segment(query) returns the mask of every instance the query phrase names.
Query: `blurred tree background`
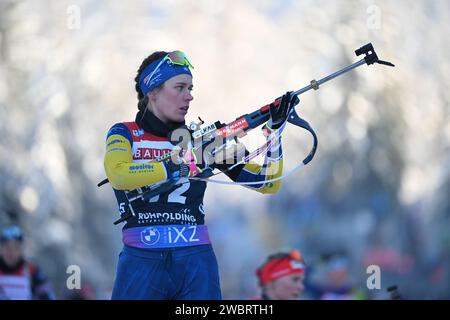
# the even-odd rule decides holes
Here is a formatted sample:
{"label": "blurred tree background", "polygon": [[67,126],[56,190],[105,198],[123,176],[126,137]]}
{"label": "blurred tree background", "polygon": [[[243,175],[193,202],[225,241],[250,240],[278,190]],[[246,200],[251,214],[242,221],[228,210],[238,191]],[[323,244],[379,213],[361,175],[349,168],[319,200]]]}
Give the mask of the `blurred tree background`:
{"label": "blurred tree background", "polygon": [[[178,49],[186,52],[194,65],[194,99],[187,120],[195,120],[200,115],[205,122],[230,121],[267,103],[288,90],[295,90],[357,60],[353,51],[369,41],[373,43],[380,57],[397,64],[395,69],[379,66],[364,66],[323,86],[320,91],[303,94],[298,110],[314,127],[319,137],[319,147],[316,157],[309,165],[285,180],[281,191],[277,195],[266,196],[238,186],[209,185],[205,202],[207,221],[220,266],[224,299],[247,299],[258,293],[255,270],[269,254],[282,249],[299,248],[312,266],[325,253],[344,251],[350,264],[352,284],[366,291],[366,266],[378,264],[382,272],[382,290],[367,292],[369,298],[384,299],[384,288],[397,283],[405,297],[419,299],[450,298],[450,54],[450,44],[447,25],[450,20],[450,1],[324,0],[244,0],[99,1],[1,0],[0,5],[0,226],[19,222],[27,232],[27,252],[48,274],[61,300],[65,297],[66,267],[73,264],[81,266],[83,280],[92,284],[99,298],[107,298],[113,282],[117,256],[121,248],[121,228],[112,224],[118,215],[115,200],[109,185],[98,189],[96,184],[105,177],[103,168],[104,142],[109,127],[116,122],[133,120],[137,107],[134,78],[141,61],[153,51]],[[288,171],[305,156],[311,143],[308,133],[289,126],[284,135],[285,167]],[[259,134],[254,132],[246,141],[251,145]]]}

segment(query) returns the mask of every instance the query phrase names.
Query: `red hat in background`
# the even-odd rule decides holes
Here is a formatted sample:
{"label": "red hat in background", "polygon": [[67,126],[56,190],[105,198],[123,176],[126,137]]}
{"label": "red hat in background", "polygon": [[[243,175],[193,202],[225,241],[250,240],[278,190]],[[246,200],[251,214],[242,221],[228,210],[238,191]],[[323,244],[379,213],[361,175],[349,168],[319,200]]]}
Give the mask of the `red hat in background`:
{"label": "red hat in background", "polygon": [[290,253],[286,254],[277,255],[272,258],[269,257],[269,260],[262,266],[257,270],[257,275],[262,286],[284,276],[295,274],[304,274],[305,268],[301,254],[298,250],[292,250]]}

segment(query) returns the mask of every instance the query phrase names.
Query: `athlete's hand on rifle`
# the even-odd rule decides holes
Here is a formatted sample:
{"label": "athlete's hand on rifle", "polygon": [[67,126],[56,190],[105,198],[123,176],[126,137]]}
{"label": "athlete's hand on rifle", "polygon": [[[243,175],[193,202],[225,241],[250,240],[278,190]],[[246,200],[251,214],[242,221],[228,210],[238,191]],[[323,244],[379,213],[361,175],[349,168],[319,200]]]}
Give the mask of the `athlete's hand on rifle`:
{"label": "athlete's hand on rifle", "polygon": [[288,92],[282,96],[279,104],[275,106],[275,102],[270,104],[270,119],[268,125],[270,129],[277,129],[281,127],[281,126],[286,120],[292,108],[294,108],[299,102],[298,96],[292,96],[292,92]]}
{"label": "athlete's hand on rifle", "polygon": [[171,174],[173,178],[177,179],[185,177],[192,177],[202,173],[205,168],[206,164],[205,160],[202,158],[200,160],[200,150],[195,150],[189,145],[187,149],[183,149],[177,146],[177,151],[172,153],[171,157],[164,161],[165,166]]}
{"label": "athlete's hand on rifle", "polygon": [[202,173],[206,165],[205,160],[201,154],[202,148],[194,149],[192,145],[192,136],[186,125],[176,129],[168,134],[169,140],[175,147],[172,152],[172,157],[170,165],[169,163],[170,171],[174,174],[180,177],[192,177]]}
{"label": "athlete's hand on rifle", "polygon": [[193,154],[184,157],[180,157],[176,160],[170,159],[165,160],[165,165],[168,170],[171,174],[173,178],[177,179],[187,177],[192,177],[197,175],[203,172],[203,168],[205,167],[198,163],[197,162],[196,158]]}
{"label": "athlete's hand on rifle", "polygon": [[181,158],[182,162],[180,165],[180,176],[183,177],[193,177],[203,172],[203,170],[205,167],[204,159],[199,157],[195,151],[191,148],[189,148],[185,153],[183,157]]}

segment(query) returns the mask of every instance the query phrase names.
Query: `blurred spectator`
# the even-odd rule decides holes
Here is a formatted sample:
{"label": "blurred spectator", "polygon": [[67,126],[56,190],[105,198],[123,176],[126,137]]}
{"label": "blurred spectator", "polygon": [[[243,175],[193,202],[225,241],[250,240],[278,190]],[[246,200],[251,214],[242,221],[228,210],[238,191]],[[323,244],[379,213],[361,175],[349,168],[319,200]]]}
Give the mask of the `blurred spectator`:
{"label": "blurred spectator", "polygon": [[411,272],[415,266],[415,261],[413,257],[407,254],[404,254],[393,248],[385,247],[371,247],[363,257],[363,264],[366,266],[373,265],[377,265],[385,271],[390,271],[395,272],[401,274],[407,274]]}
{"label": "blurred spectator", "polygon": [[24,249],[23,245],[24,239],[23,230],[18,226],[14,225],[5,228],[1,230],[0,239],[0,299],[9,300],[29,300],[33,299],[40,300],[47,300],[54,299],[54,295],[46,278],[36,265],[26,260],[24,256]]}
{"label": "blurred spectator", "polygon": [[293,300],[297,299],[304,289],[304,277],[305,265],[299,250],[293,250],[288,253],[277,253],[269,256],[267,260],[257,271],[257,275],[262,292],[261,299],[266,300]]}
{"label": "blurred spectator", "polygon": [[350,270],[348,258],[342,254],[336,254],[332,255],[327,255],[325,259],[325,263],[322,268],[322,272],[319,272],[320,278],[315,278],[315,289],[319,294],[318,298],[321,300],[355,300],[366,299],[366,295],[354,287],[350,278],[349,272]]}

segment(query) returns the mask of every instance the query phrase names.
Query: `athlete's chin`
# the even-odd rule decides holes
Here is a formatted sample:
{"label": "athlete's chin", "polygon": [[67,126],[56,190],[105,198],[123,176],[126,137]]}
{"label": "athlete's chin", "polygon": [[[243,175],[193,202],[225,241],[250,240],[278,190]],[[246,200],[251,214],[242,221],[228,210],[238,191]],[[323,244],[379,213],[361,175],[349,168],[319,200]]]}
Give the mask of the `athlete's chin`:
{"label": "athlete's chin", "polygon": [[171,118],[170,120],[173,122],[181,122],[185,121],[185,114],[181,115],[177,115]]}

